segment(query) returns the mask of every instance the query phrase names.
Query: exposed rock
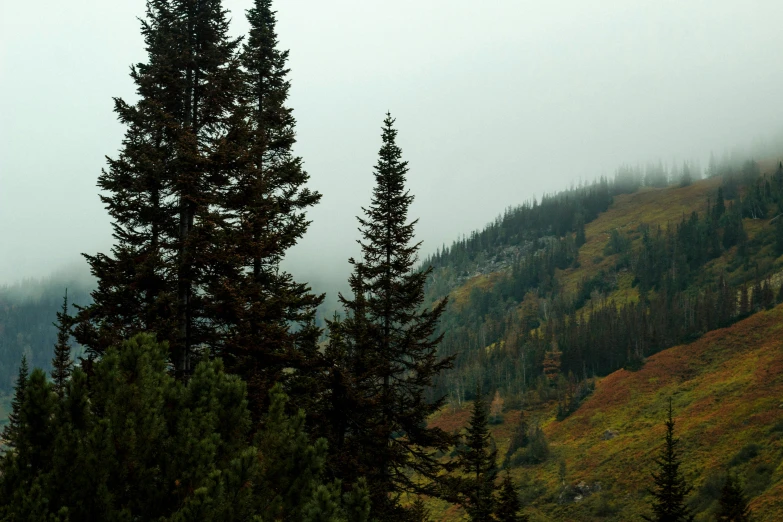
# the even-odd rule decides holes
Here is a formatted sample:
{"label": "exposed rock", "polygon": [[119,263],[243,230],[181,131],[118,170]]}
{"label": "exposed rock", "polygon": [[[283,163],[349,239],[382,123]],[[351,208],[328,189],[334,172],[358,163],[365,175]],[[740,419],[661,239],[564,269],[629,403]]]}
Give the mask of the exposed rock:
{"label": "exposed rock", "polygon": [[614,438],[618,435],[617,431],[609,429],[607,430],[606,430],[602,436],[603,441],[604,440],[610,440]]}

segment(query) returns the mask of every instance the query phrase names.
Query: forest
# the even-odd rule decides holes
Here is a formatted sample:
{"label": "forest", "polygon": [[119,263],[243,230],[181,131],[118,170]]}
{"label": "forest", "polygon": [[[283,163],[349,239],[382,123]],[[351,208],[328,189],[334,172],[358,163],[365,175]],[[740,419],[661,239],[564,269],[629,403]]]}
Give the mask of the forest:
{"label": "forest", "polygon": [[[580,520],[623,519],[622,508],[600,494],[601,483],[571,482],[564,451],[548,441],[564,426],[575,426],[588,400],[606,393],[602,383],[658,369],[660,354],[771,316],[783,297],[783,163],[766,158],[712,157],[704,173],[697,162],[619,167],[614,174],[508,208],[494,222],[421,259],[406,160],[397,135],[405,130],[388,111],[381,120],[372,192],[357,213],[361,255],[350,259],[349,292],[339,295],[340,310],[321,322],[326,297],[281,268],[284,257],[308,232],[310,211],[321,199],[296,152],[296,123],[290,103],[288,52],[280,48],[272,1],[257,0],[247,12],[248,32],[242,39],[229,36],[229,15],[220,0],[150,0],[140,25],[147,57],[129,72],[139,100],[114,99],[114,113],[126,130],[120,149],[98,176],[99,196],[112,223],[113,248],[84,255],[91,279],[61,277],[0,287],[0,393],[9,397],[0,458],[0,520],[335,521],[339,522],[457,520],[501,522],[564,519],[563,512],[594,494]],[[751,502],[771,487],[773,473],[754,461],[767,447],[750,447],[721,473],[694,479],[692,454],[679,443],[678,397],[667,396],[665,409],[654,409],[657,442],[644,454],[653,468],[629,505],[654,521],[751,520]],[[655,210],[674,191],[688,202],[668,213]],[[547,489],[538,475],[555,466],[559,484]],[[734,470],[753,462],[744,479]],[[608,427],[604,441],[619,436]]]}

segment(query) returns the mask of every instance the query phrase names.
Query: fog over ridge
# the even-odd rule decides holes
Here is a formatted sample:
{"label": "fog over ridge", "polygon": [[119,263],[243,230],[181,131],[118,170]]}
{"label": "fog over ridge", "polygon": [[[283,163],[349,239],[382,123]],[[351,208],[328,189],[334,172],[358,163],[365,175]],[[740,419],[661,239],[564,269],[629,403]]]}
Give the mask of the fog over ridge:
{"label": "fog over ridge", "polygon": [[[479,6],[463,0],[377,2],[296,0],[276,3],[280,43],[291,50],[291,106],[297,119],[298,151],[312,177],[310,187],[323,192],[323,202],[308,213],[313,222],[308,234],[288,255],[284,264],[298,279],[311,281],[317,290],[333,293],[348,272],[347,258],[358,253],[355,215],[369,202],[383,114],[389,109],[397,119],[399,142],[410,165],[409,186],[416,197],[411,216],[420,218],[416,236],[424,241],[423,256],[494,219],[504,209],[546,192],[564,189],[573,182],[611,174],[618,165],[661,160],[666,164],[695,159],[704,167],[711,150],[719,155],[739,144],[751,149],[762,136],[774,152],[783,111],[777,90],[783,83],[783,68],[777,64],[783,37],[776,24],[783,14],[780,2],[754,2],[751,8],[729,1],[655,4],[501,1]],[[79,252],[109,251],[111,243],[109,222],[94,185],[107,156],[116,154],[124,132],[112,111],[112,96],[135,100],[127,66],[146,59],[136,17],[143,15],[144,3],[83,0],[67,4],[43,0],[5,6],[0,26],[0,228],[5,243],[0,260],[0,284],[47,275],[67,264],[79,263]],[[226,0],[235,34],[243,34],[249,0]]]}

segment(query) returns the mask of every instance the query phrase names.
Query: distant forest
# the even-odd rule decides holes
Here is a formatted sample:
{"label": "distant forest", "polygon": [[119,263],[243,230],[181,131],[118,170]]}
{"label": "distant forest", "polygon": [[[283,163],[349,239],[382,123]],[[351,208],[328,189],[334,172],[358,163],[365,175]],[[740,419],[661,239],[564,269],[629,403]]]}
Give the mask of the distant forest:
{"label": "distant forest", "polygon": [[[771,278],[781,267],[773,261],[783,252],[783,219],[776,219],[750,242],[742,220],[770,219],[783,213],[783,164],[770,175],[762,175],[758,162],[734,158],[718,161],[712,158],[706,176],[721,180],[718,188],[696,208],[667,225],[636,223],[633,227],[612,230],[596,261],[601,265],[597,271],[580,270],[580,247],[585,243],[585,227],[610,205],[615,197],[650,187],[674,186],[687,187],[702,175],[686,163],[674,176],[659,164],[641,168],[622,167],[614,178],[567,190],[509,210],[484,229],[443,248],[422,264],[435,267],[427,287],[427,302],[435,303],[451,293],[455,300],[444,315],[438,330],[444,337],[440,354],[455,357],[455,368],[441,378],[431,396],[447,395],[455,404],[472,397],[477,385],[512,397],[533,388],[546,389],[554,378],[565,409],[575,408],[592,376],[608,374],[620,368],[638,368],[646,356],[679,343],[691,341],[706,331],[729,324],[757,310],[768,308],[782,298],[779,280],[774,286]],[[640,297],[628,304],[610,300],[622,278]],[[561,273],[586,274],[572,286],[561,286]],[[712,262],[723,256],[727,262]]]}
{"label": "distant forest", "polygon": [[[54,347],[57,338],[56,313],[60,308],[66,289],[72,303],[86,306],[91,300],[90,293],[95,287],[86,277],[74,277],[63,274],[58,274],[47,279],[27,280],[15,284],[0,287],[0,393],[8,393],[13,389],[22,355],[26,356],[28,363],[32,366],[50,370]],[[79,346],[74,344],[74,354],[77,358],[81,353]]]}

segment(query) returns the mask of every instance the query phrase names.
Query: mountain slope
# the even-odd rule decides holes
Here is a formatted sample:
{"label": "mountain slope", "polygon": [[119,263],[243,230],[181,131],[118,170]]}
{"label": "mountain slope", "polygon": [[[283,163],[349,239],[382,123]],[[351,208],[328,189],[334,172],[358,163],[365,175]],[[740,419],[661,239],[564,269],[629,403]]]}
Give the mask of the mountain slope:
{"label": "mountain slope", "polygon": [[[511,474],[522,486],[532,520],[631,520],[648,513],[650,476],[664,432],[663,421],[669,396],[673,399],[677,435],[681,438],[686,479],[695,486],[690,505],[700,513],[696,520],[709,520],[725,473],[730,470],[738,473],[752,500],[751,504],[758,521],[783,520],[783,335],[783,304],[769,311],[760,312],[727,328],[712,331],[693,343],[674,347],[652,355],[638,372],[619,370],[597,381],[592,395],[583,402],[578,410],[562,421],[556,420],[554,402],[533,405],[523,413],[529,424],[539,422],[549,442],[550,455],[541,465],[511,466]],[[492,427],[502,456],[506,452],[513,428],[521,416],[517,409],[503,414],[503,423]],[[445,410],[432,422],[450,430],[465,425],[468,407],[458,411]],[[460,520],[461,510],[432,503],[437,520]],[[561,461],[565,463],[565,486],[560,482]]]}
{"label": "mountain slope", "polygon": [[[528,206],[519,212],[538,215],[537,219],[517,220],[512,209],[481,233],[476,233],[433,259],[434,269],[426,300],[431,304],[448,295],[452,301],[441,323],[442,355],[455,355],[455,369],[441,379],[433,396],[446,395],[453,404],[471,399],[476,384],[510,397],[541,385],[546,360],[559,366],[560,374],[577,384],[621,368],[640,367],[645,357],[727,325],[779,301],[783,269],[783,208],[783,164],[747,161],[738,166],[726,166],[723,174],[689,184],[663,187],[639,186],[626,191],[618,180],[593,186],[605,207],[583,222],[580,202],[574,194],[562,193],[539,205]],[[572,227],[546,225],[564,208],[575,217]]]}

